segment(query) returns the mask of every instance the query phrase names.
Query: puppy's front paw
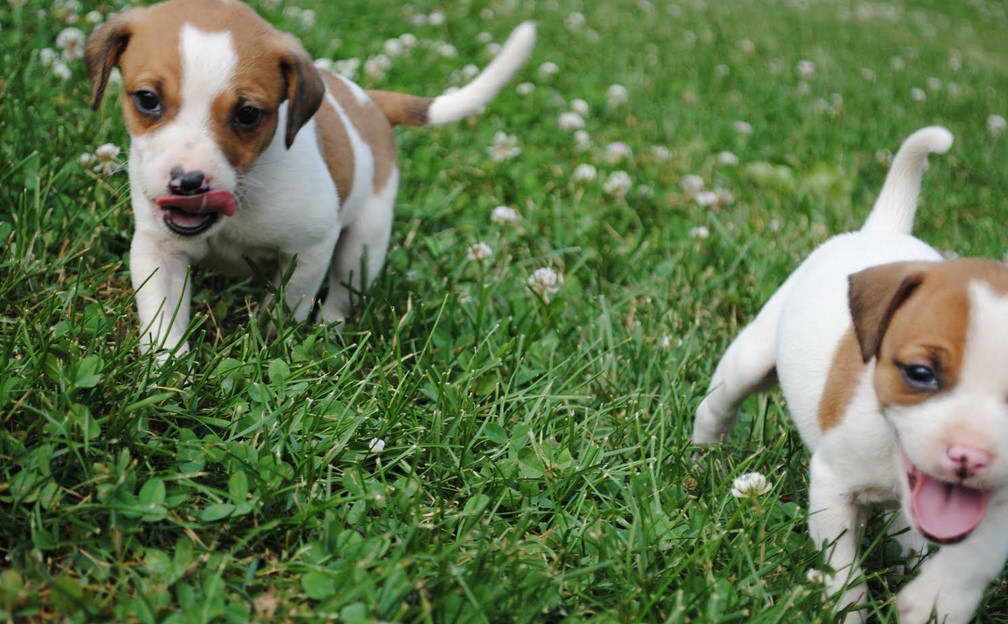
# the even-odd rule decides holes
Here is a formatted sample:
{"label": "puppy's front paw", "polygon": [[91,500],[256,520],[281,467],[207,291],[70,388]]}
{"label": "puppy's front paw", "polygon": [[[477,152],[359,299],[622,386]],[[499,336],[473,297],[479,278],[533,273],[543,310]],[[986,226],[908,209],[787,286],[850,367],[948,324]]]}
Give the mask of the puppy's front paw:
{"label": "puppy's front paw", "polygon": [[[923,576],[917,578],[903,589],[897,596],[896,603],[900,616],[900,624],[927,624],[932,621],[942,624],[969,624],[981,596],[962,590],[940,592],[939,588],[934,586]],[[936,618],[931,617],[933,613],[937,614]]]}
{"label": "puppy's front paw", "polygon": [[709,407],[709,398],[703,400],[696,410],[692,440],[694,444],[701,445],[711,445],[721,443],[724,434],[723,425],[724,417],[716,413]]}

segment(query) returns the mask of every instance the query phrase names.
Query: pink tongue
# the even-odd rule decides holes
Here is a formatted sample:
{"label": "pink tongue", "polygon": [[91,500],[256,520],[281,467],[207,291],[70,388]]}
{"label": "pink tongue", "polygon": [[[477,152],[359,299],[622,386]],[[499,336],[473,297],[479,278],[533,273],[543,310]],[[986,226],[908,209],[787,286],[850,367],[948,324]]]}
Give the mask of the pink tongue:
{"label": "pink tongue", "polygon": [[215,212],[228,216],[232,216],[236,213],[237,204],[235,198],[230,192],[222,190],[217,190],[195,195],[188,196],[166,195],[155,198],[155,203],[162,207],[170,206],[179,208],[194,214],[204,214]]}
{"label": "pink tongue", "polygon": [[990,492],[968,488],[964,486],[938,480],[916,470],[916,482],[911,493],[911,507],[914,520],[919,530],[938,542],[953,542],[963,539],[979,524],[985,515]]}

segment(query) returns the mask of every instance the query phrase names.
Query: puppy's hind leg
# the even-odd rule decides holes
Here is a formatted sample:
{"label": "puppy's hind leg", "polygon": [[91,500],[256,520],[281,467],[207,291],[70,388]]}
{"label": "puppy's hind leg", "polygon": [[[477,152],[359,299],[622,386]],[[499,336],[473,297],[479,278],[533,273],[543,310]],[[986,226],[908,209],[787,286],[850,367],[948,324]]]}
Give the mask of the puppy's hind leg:
{"label": "puppy's hind leg", "polygon": [[694,424],[693,442],[697,444],[717,444],[732,426],[741,402],[751,394],[767,388],[774,380],[777,343],[777,327],[789,282],[785,283],[764,306],[754,320],[739,333],[720,360],[713,375],[705,398],[697,408]]}
{"label": "puppy's hind leg", "polygon": [[370,200],[358,218],[344,229],[337,244],[329,272],[329,289],[327,297],[320,311],[320,322],[341,324],[352,311],[352,291],[364,292],[383,266],[390,239],[394,203],[398,181],[398,175],[394,170],[384,189]]}

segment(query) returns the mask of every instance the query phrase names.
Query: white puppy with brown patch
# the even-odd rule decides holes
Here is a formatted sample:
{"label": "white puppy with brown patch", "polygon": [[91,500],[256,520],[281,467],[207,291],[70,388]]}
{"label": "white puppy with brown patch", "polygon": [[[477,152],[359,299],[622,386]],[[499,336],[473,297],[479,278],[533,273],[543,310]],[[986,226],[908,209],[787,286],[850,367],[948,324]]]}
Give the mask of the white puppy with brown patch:
{"label": "white puppy with brown patch", "polygon": [[[731,426],[742,399],[779,379],[792,417],[805,444],[811,449],[809,523],[814,543],[828,548],[829,565],[838,573],[830,578],[829,589],[838,595],[838,609],[862,602],[866,593],[857,561],[858,534],[866,504],[899,504],[904,532],[898,537],[906,553],[924,551],[926,538],[943,546],[923,564],[919,575],[898,594],[901,624],[924,624],[936,609],[938,623],[967,623],[980,603],[985,588],[1002,570],[1008,551],[1008,368],[1004,364],[1008,343],[1008,269],[1001,262],[973,259],[943,261],[939,253],[910,234],[928,153],[948,151],[953,137],[945,128],[929,127],[912,134],[899,149],[878,200],[861,231],[838,235],[815,250],[769,299],[754,321],[736,337],[717,366],[706,397],[697,409],[693,438],[698,445],[718,442]],[[850,612],[846,622],[862,621],[862,612]]]}
{"label": "white puppy with brown patch", "polygon": [[234,274],[250,274],[254,265],[275,267],[279,275],[295,264],[284,294],[295,319],[306,320],[328,273],[330,291],[320,310],[320,321],[341,323],[351,310],[351,289],[364,290],[385,261],[399,179],[392,126],[444,124],[478,113],[527,59],[535,42],[535,27],[530,23],[521,24],[512,34],[492,63],[465,88],[433,99],[364,89],[336,74],[319,70],[294,36],[277,31],[251,9],[237,0],[175,0],[130,10],[109,21],[88,39],[86,59],[92,78],[93,107],[99,106],[112,68],[120,67],[124,88],[121,104],[130,135],[129,174],[135,229],[130,252],[130,269],[137,302],[144,350],[183,351],[190,314],[189,265],[198,262]]}

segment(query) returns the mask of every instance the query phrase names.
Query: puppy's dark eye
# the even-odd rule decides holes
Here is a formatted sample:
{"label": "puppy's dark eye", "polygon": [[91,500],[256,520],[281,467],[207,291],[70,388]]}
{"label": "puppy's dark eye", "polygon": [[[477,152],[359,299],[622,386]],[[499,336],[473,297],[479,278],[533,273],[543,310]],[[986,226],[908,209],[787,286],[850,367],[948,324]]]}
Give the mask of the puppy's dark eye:
{"label": "puppy's dark eye", "polygon": [[132,98],[136,109],[142,114],[149,117],[158,117],[162,112],[162,106],[160,97],[154,92],[147,90],[141,90],[133,93]]}
{"label": "puppy's dark eye", "polygon": [[933,391],[938,390],[940,385],[936,373],[931,367],[920,364],[900,365],[904,379],[908,386],[916,390],[925,391]]}
{"label": "puppy's dark eye", "polygon": [[249,104],[245,104],[237,108],[234,113],[233,122],[237,128],[246,130],[255,128],[261,123],[263,116],[263,110]]}

